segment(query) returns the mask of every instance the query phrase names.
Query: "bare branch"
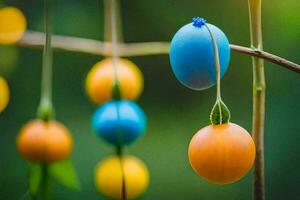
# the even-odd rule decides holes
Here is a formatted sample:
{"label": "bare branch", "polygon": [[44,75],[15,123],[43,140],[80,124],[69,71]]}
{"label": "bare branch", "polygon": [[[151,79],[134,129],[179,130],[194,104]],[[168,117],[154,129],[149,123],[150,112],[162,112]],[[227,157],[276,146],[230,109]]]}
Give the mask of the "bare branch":
{"label": "bare branch", "polygon": [[[82,38],[78,37],[68,36],[53,35],[52,40],[52,47],[57,50],[86,53],[94,55],[111,56],[111,43],[103,42],[91,39]],[[119,56],[124,57],[142,56],[149,55],[169,54],[170,42],[140,42],[138,43],[119,43],[117,52]],[[262,58],[269,61],[279,65],[295,72],[300,73],[300,65],[292,62],[280,57],[267,52],[253,49],[237,45],[231,44],[230,46],[233,51],[240,53],[257,57]],[[17,43],[20,46],[28,47],[39,48],[43,47],[44,43],[44,34],[40,32],[31,31],[27,31],[23,38]]]}
{"label": "bare branch", "polygon": [[262,58],[271,62],[282,66],[290,70],[300,73],[300,65],[297,64],[285,59],[267,52],[259,50],[252,49],[250,48],[232,44],[230,46],[233,51],[249,55],[257,57]]}

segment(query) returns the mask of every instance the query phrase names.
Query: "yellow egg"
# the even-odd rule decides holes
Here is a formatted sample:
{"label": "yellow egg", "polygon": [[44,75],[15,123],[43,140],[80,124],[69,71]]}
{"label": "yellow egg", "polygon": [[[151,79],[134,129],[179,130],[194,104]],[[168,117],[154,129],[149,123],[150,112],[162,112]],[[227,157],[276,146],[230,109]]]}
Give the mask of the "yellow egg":
{"label": "yellow egg", "polygon": [[3,77],[0,76],[0,112],[2,112],[6,107],[9,101],[9,97],[10,93],[9,94],[9,89],[8,85],[6,81]]}
{"label": "yellow egg", "polygon": [[[95,174],[95,182],[97,189],[105,195],[111,198],[116,199],[122,199],[122,174],[120,161],[119,157],[115,156],[110,156],[104,160],[99,163],[96,169]],[[145,191],[148,186],[149,182],[149,173],[144,163],[135,157],[131,156],[124,156],[122,162],[123,160],[124,175],[125,179],[126,197],[128,199],[134,199],[140,196]]]}
{"label": "yellow egg", "polygon": [[18,8],[12,7],[5,7],[0,9],[0,44],[12,44],[18,41],[23,35],[26,29],[26,20],[23,14]]}
{"label": "yellow egg", "polygon": [[[107,58],[97,63],[96,63],[88,74],[86,80],[86,91],[91,100],[97,104],[101,104],[111,99],[112,97],[112,91],[114,83],[115,77],[115,73],[113,63],[111,58]],[[138,98],[143,89],[143,75],[139,69],[134,63],[127,59],[119,58],[117,64],[117,77],[120,85],[121,93],[121,98],[125,99],[134,100]]]}

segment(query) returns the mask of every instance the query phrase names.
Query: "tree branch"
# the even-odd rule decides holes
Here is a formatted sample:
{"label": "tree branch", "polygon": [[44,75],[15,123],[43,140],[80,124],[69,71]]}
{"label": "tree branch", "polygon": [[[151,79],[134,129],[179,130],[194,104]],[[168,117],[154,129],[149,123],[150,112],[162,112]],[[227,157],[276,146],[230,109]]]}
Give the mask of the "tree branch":
{"label": "tree branch", "polygon": [[[256,156],[253,169],[253,200],[265,200],[265,172],[264,168],[265,164],[264,155],[264,140],[265,118],[266,92],[266,84],[264,66],[264,60],[256,57],[252,57],[253,75],[253,103],[252,126],[252,136],[256,146]],[[250,32],[251,46],[262,51],[263,49],[262,26],[261,20],[262,4],[262,0],[248,0],[249,14],[250,28]]]}
{"label": "tree branch", "polygon": [[[103,42],[91,39],[82,38],[78,37],[68,36],[53,35],[52,40],[52,45],[53,49],[65,51],[78,52],[90,54],[94,55],[111,56],[111,43]],[[117,52],[119,56],[124,57],[138,56],[151,55],[168,54],[169,52],[170,42],[141,42],[139,43],[119,43]],[[300,73],[300,65],[280,57],[267,52],[237,45],[231,44],[231,49],[236,52],[257,57],[262,58],[271,62],[279,65],[295,72]],[[39,48],[43,47],[44,43],[44,34],[40,32],[31,31],[27,31],[23,38],[17,43],[20,46],[28,47]]]}
{"label": "tree branch", "polygon": [[300,73],[300,65],[280,57],[264,51],[241,46],[232,44],[230,46],[232,51],[233,51],[249,55],[260,58],[262,58],[278,65],[280,65],[290,70]]}

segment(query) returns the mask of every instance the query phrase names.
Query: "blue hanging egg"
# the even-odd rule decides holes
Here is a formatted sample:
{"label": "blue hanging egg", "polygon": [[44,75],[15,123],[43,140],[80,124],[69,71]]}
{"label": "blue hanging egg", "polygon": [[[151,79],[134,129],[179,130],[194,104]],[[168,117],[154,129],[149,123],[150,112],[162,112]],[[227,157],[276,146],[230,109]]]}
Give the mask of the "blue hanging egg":
{"label": "blue hanging egg", "polygon": [[212,39],[206,26],[211,30],[216,40],[218,48],[220,63],[220,73],[221,78],[227,70],[230,59],[230,49],[229,42],[225,34],[217,27],[208,23],[202,18],[196,17],[198,18],[193,18],[193,22],[186,25],[179,29],[171,41],[170,54],[170,62],[174,73],[176,77],[181,83],[189,88],[196,90],[204,90],[216,84],[216,69],[214,51]]}
{"label": "blue hanging egg", "polygon": [[94,129],[97,135],[102,138],[107,142],[116,145],[126,145],[131,143],[138,139],[145,132],[146,122],[146,117],[143,111],[137,104],[132,101],[126,100],[112,100],[114,101],[109,101],[101,106],[97,109],[93,116],[92,123]]}

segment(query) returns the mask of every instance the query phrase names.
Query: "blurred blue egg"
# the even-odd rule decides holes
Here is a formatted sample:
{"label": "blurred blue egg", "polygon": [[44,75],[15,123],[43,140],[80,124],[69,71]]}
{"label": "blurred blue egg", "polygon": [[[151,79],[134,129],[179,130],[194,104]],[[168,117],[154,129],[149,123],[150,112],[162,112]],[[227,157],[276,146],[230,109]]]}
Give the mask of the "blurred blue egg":
{"label": "blurred blue egg", "polygon": [[107,142],[116,145],[126,145],[131,143],[135,141],[144,134],[146,126],[146,117],[143,111],[137,104],[132,101],[126,100],[114,100],[106,103],[99,107],[94,114],[92,121],[93,128],[98,136],[102,138]]}
{"label": "blurred blue egg", "polygon": [[217,27],[211,24],[205,23],[205,19],[196,17],[198,18],[193,18],[193,22],[186,25],[179,29],[171,41],[170,54],[170,62],[174,73],[177,79],[184,85],[195,90],[204,90],[216,84],[216,70],[214,52],[212,40],[208,30],[204,24],[206,24],[212,32],[215,38],[217,43],[220,61],[220,73],[222,77],[227,70],[230,59],[230,49],[229,42],[225,34]]}

